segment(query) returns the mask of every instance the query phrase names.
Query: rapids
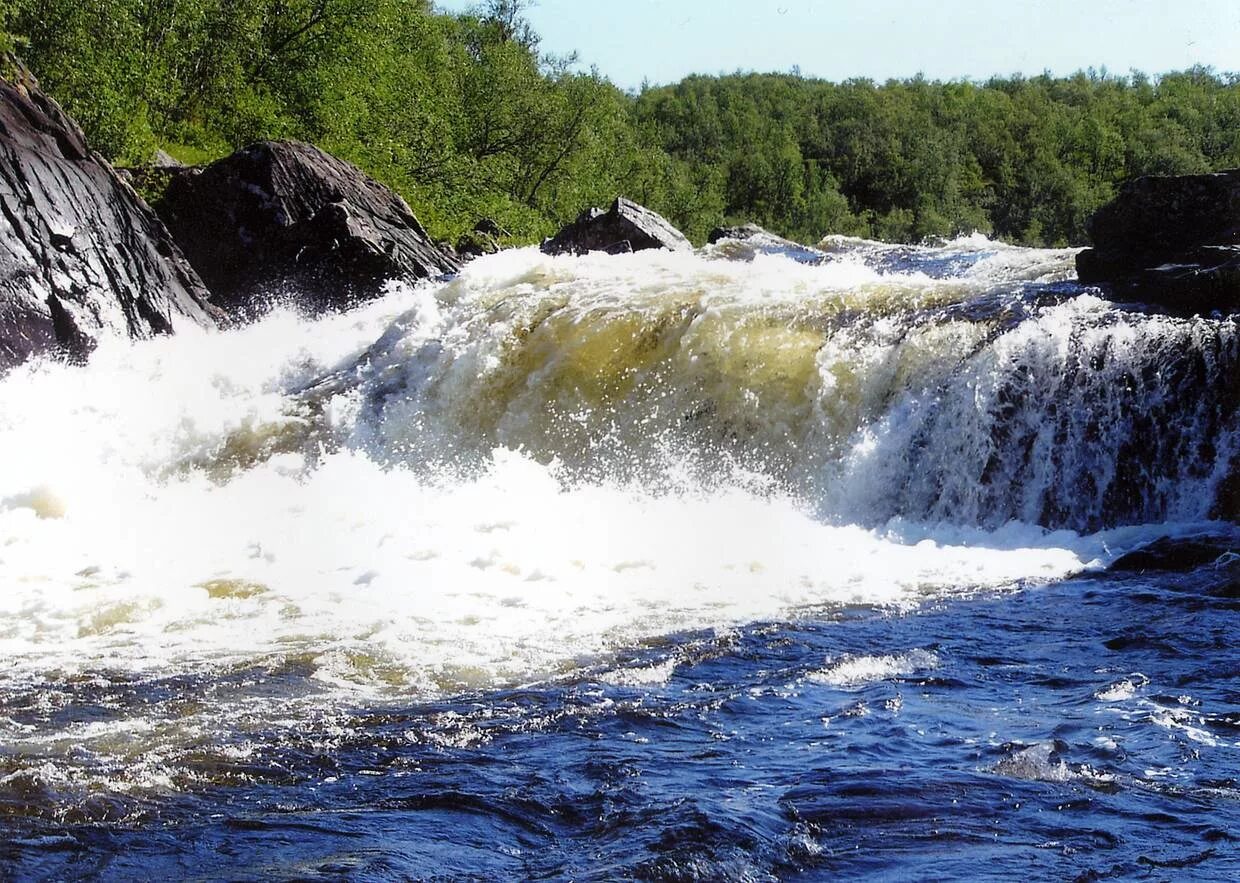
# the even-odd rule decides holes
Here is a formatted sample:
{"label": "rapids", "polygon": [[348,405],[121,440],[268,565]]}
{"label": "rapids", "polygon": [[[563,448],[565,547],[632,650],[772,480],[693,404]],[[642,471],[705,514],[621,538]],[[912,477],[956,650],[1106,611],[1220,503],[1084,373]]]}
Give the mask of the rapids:
{"label": "rapids", "polygon": [[[1073,281],[1072,252],[1020,249],[975,236],[933,247],[899,247],[848,239],[825,240],[826,262],[806,263],[725,243],[695,252],[551,258],[526,248],[475,261],[453,279],[407,287],[346,314],[311,318],[280,309],[247,328],[141,342],[105,341],[86,365],[34,362],[0,378],[0,761],[0,806],[10,818],[144,826],[160,801],[178,802],[224,783],[242,793],[268,775],[251,755],[328,724],[338,714],[440,702],[418,743],[469,751],[458,721],[482,706],[507,715],[514,690],[557,691],[586,677],[610,691],[660,691],[697,645],[756,640],[761,628],[825,630],[858,610],[873,624],[1039,592],[1104,570],[1119,554],[1158,537],[1225,531],[1240,454],[1239,336],[1235,317],[1173,318],[1106,302]],[[794,679],[814,689],[853,691],[867,684],[943,676],[949,660],[917,639],[803,660]],[[1100,702],[1130,701],[1146,682],[1118,679],[1098,686]],[[1003,762],[1059,769],[1037,753]]]}

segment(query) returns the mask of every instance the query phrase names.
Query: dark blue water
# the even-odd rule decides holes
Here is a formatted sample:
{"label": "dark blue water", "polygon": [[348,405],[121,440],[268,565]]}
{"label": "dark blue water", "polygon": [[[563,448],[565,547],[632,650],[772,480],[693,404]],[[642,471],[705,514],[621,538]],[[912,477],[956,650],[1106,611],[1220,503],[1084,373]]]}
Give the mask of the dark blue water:
{"label": "dark blue water", "polygon": [[[500,879],[657,880],[896,879],[1224,880],[1240,875],[1240,572],[1227,558],[1185,573],[1111,573],[895,611],[860,607],[797,622],[755,625],[729,634],[685,634],[621,658],[620,665],[638,670],[674,660],[667,682],[624,685],[624,677],[589,668],[563,681],[418,705],[360,704],[243,734],[251,749],[230,761],[226,743],[243,735],[222,727],[215,743],[177,756],[182,788],[163,797],[31,784],[22,758],[0,754],[0,876],[9,879],[185,879],[278,880]],[[95,685],[84,679],[54,685],[66,698],[51,708],[35,700],[48,686],[7,697],[0,714],[36,729],[140,715],[168,721],[233,689],[257,698],[316,690],[295,663],[227,675]],[[90,767],[67,746],[64,763]]]}

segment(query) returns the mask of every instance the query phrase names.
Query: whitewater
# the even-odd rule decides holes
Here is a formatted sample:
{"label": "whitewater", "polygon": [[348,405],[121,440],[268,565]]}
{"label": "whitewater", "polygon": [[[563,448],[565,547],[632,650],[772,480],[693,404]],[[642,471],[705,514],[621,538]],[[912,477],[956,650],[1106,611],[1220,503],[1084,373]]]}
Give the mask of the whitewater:
{"label": "whitewater", "polygon": [[[813,648],[776,689],[849,692],[943,677],[951,657],[935,640],[874,638],[880,623],[930,623],[952,611],[965,633],[977,612],[1105,579],[1112,561],[1158,538],[1232,534],[1229,494],[1240,459],[1239,335],[1234,317],[1177,318],[1112,304],[1074,282],[1073,250],[1025,250],[974,236],[935,246],[901,247],[835,237],[812,262],[727,241],[695,252],[551,257],[523,248],[474,261],[453,279],[390,285],[386,296],[342,314],[309,317],[281,307],[248,327],[137,342],[105,340],[84,366],[46,360],[19,367],[0,380],[0,734],[0,803],[42,837],[37,822],[114,825],[127,835],[149,831],[155,817],[203,820],[222,786],[258,799],[263,753],[317,731],[325,754],[375,748],[374,715],[406,714],[421,722],[399,744],[469,753],[493,739],[466,718],[520,716],[511,733],[531,733],[526,704],[599,684],[587,717],[612,714],[621,695],[668,692],[684,668],[768,634],[871,635],[855,647]],[[1094,664],[1093,706],[1156,704],[1141,720],[1234,757],[1234,721],[1221,711],[1177,714],[1141,677]],[[830,852],[803,823],[774,860],[755,847],[670,869],[742,879],[814,867]],[[1044,782],[1100,781],[1099,759],[1065,761],[1054,730],[973,766]],[[904,713],[913,686],[856,710],[817,714],[818,720]],[[329,780],[281,758],[290,775],[273,807]],[[13,868],[67,869],[20,845],[6,855]],[[531,865],[478,862],[482,874],[534,873]],[[401,875],[429,874],[438,859],[418,851]],[[297,876],[305,866],[256,864],[247,873]],[[384,775],[373,756],[347,775]],[[723,688],[730,676],[705,673],[694,681]],[[1234,807],[1235,779],[1214,775]],[[546,873],[582,874],[571,862]],[[70,713],[86,695],[93,712]]]}

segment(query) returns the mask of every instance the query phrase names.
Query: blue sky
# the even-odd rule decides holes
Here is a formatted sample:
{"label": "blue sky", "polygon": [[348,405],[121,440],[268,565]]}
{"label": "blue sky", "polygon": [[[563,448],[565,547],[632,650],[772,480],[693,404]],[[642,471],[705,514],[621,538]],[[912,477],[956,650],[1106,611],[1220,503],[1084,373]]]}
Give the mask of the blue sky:
{"label": "blue sky", "polygon": [[[690,73],[726,73],[736,70],[787,71],[798,65],[803,74],[838,80],[861,75],[879,80],[923,74],[932,79],[983,78],[995,74],[1054,72],[1062,75],[1093,66],[1121,74],[1136,69],[1155,74],[1203,63],[1221,71],[1240,71],[1240,2],[1233,0],[1002,0],[690,0],[538,0],[528,16],[543,39],[543,51],[561,53],[577,50],[585,67],[592,64],[619,86],[635,89],[646,79],[655,84],[675,81]],[[461,11],[476,5],[470,0],[437,0],[441,10]]]}

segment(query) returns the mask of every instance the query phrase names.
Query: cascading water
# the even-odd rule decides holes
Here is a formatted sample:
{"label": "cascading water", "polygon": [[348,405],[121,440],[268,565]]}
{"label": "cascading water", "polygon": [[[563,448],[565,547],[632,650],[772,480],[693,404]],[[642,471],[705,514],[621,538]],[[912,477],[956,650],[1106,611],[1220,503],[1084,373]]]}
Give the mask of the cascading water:
{"label": "cascading water", "polygon": [[[0,809],[47,818],[148,819],[146,802],[248,780],[235,763],[270,769],[254,756],[310,727],[340,751],[366,744],[348,707],[448,702],[414,743],[463,747],[487,741],[456,697],[486,697],[522,685],[596,680],[610,690],[661,688],[685,660],[712,657],[762,623],[828,623],[858,606],[894,612],[1099,571],[1123,551],[1157,536],[1199,532],[1207,519],[1234,515],[1235,475],[1240,464],[1240,335],[1235,317],[1174,318],[1110,304],[1072,282],[1072,252],[1019,249],[975,237],[931,249],[833,239],[827,262],[807,265],[726,242],[696,253],[548,258],[529,248],[478,260],[450,281],[406,287],[349,314],[308,320],[280,310],[250,328],[137,343],[105,342],[86,366],[34,363],[0,379],[0,650],[9,663],[0,674]],[[911,646],[861,648],[786,677],[836,691],[944,670],[942,652]],[[60,712],[86,701],[99,707],[85,719]],[[625,662],[671,641],[671,656]]]}
{"label": "cascading water", "polygon": [[388,462],[470,461],[505,446],[594,478],[640,478],[648,488],[696,463],[694,485],[728,476],[720,461],[766,476],[837,523],[880,524],[891,517],[992,527],[1011,521],[1077,529],[1208,517],[1237,456],[1237,327],[1234,319],[1177,319],[1118,310],[1098,298],[1048,286],[1066,274],[1071,255],[1003,249],[989,255],[978,242],[957,275],[938,280],[916,272],[877,273],[858,260],[797,268],[776,257],[742,265],[656,254],[621,263],[598,257],[567,265],[518,252],[466,273],[443,292],[443,314],[407,316],[358,363],[324,385],[331,396],[363,403],[354,430]]}

